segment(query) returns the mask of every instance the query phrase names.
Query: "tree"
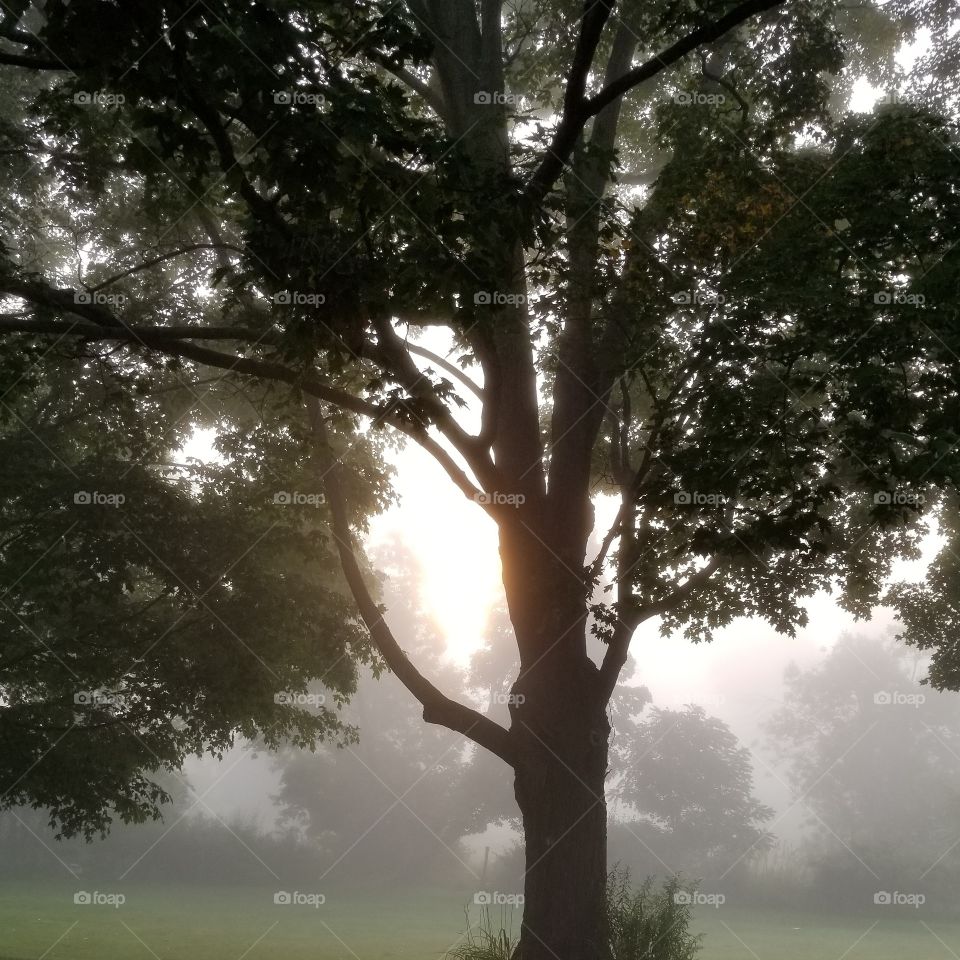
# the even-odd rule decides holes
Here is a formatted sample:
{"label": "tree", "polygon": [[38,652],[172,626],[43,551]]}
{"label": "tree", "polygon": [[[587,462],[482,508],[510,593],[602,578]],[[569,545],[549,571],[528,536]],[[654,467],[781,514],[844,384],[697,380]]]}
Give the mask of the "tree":
{"label": "tree", "polygon": [[[738,616],[759,615],[787,634],[804,621],[803,599],[833,587],[858,614],[880,601],[893,557],[913,552],[941,492],[957,480],[958,332],[955,298],[960,231],[960,161],[948,82],[863,117],[836,111],[858,67],[873,56],[870,75],[897,86],[888,53],[924,25],[936,40],[936,77],[950,77],[950,4],[859,6],[767,0],[673,2],[408,0],[407,4],[210,0],[206,3],[17,2],[3,16],[5,198],[0,285],[7,377],[44,379],[50,348],[74,358],[73,372],[101,365],[111,385],[149,412],[164,376],[191,383],[217,370],[261,401],[286,396],[288,416],[268,412],[262,432],[237,441],[240,452],[295,434],[325,491],[324,532],[378,656],[422,705],[424,719],[466,735],[511,769],[527,844],[522,960],[604,958],[605,803],[610,701],[636,628],[651,617],[702,640]],[[370,424],[418,443],[497,526],[508,609],[520,660],[507,727],[442,692],[401,650],[369,587],[356,537],[377,501],[376,458],[352,456]],[[621,509],[597,556],[586,556],[597,489],[617,494]],[[422,345],[423,331],[447,338],[455,363]],[[457,416],[468,399],[480,415],[475,434]],[[590,654],[590,632],[606,645],[599,663]],[[605,570],[616,583],[611,594],[595,590]],[[310,433],[288,411],[302,401]]]}
{"label": "tree", "polygon": [[810,837],[807,847],[823,898],[832,902],[854,897],[862,908],[878,889],[921,889],[932,904],[937,898],[933,886],[953,890],[957,868],[955,825],[958,807],[957,783],[960,771],[960,706],[954,697],[937,694],[920,684],[927,662],[887,639],[848,635],[840,638],[821,663],[803,672],[794,667],[787,672],[784,705],[768,722],[768,731],[786,763],[798,803],[809,812]]}
{"label": "tree", "polygon": [[754,851],[762,851],[770,842],[763,825],[774,813],[752,796],[753,772],[750,754],[722,720],[708,716],[703,708],[691,704],[680,710],[652,708],[629,739],[627,766],[617,794],[665,833],[669,851],[665,862],[704,865],[721,861],[721,869],[728,868]]}

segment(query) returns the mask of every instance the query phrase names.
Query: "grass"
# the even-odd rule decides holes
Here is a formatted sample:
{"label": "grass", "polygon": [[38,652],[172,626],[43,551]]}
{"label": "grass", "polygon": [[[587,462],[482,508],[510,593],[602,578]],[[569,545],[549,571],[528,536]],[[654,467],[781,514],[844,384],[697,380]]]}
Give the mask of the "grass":
{"label": "grass", "polygon": [[[123,886],[127,901],[121,908],[73,905],[76,883],[58,885],[0,885],[0,960],[241,960],[431,960],[455,945],[464,930],[463,907],[469,896],[456,891],[405,890],[368,896],[328,894],[323,906],[275,906],[272,889]],[[924,917],[911,910],[885,916],[842,917],[725,907],[697,909],[693,931],[705,933],[702,960],[909,960],[951,960],[960,954],[960,924]],[[98,889],[87,881],[82,889]]]}

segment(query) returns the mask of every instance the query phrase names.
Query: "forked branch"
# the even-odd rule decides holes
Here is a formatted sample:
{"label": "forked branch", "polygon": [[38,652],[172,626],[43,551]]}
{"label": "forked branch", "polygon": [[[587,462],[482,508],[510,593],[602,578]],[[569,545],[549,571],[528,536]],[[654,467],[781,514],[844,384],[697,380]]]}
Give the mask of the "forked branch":
{"label": "forked branch", "polygon": [[322,479],[331,515],[332,530],[344,574],[362,618],[376,647],[394,674],[423,706],[423,719],[461,733],[512,765],[513,759],[510,735],[508,731],[483,714],[446,696],[418,670],[400,646],[383,617],[367,586],[361,570],[348,519],[346,498],[340,476],[341,466],[331,448],[329,435],[319,402],[311,398],[308,403],[311,425],[322,470]]}

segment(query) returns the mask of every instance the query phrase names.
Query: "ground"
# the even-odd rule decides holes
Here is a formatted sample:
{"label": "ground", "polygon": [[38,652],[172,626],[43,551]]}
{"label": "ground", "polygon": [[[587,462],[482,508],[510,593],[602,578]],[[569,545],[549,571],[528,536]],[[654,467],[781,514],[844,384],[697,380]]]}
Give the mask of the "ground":
{"label": "ground", "polygon": [[[0,884],[0,960],[276,960],[422,960],[441,957],[464,930],[464,909],[471,899],[460,893],[448,891],[382,891],[375,896],[328,894],[323,906],[274,905],[272,889],[216,887],[159,887],[97,884],[84,880],[82,884]],[[706,934],[701,960],[955,960],[960,952],[960,921],[948,922],[905,907],[888,916],[881,914],[858,917],[817,916],[808,913],[737,908],[728,904],[718,909],[698,908],[694,927]],[[127,901],[120,907],[73,904],[76,890],[109,893],[122,888]]]}

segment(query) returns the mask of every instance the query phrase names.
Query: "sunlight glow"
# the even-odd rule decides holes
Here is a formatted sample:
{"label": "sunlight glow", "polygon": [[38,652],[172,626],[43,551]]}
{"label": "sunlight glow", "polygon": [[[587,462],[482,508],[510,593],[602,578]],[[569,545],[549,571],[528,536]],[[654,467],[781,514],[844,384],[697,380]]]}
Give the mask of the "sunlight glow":
{"label": "sunlight glow", "polygon": [[502,597],[496,530],[493,523],[478,506],[468,501],[453,487],[426,453],[412,445],[396,456],[396,485],[401,498],[400,504],[371,522],[373,545],[395,536],[413,550],[423,569],[423,605],[446,638],[450,656],[463,663],[481,643],[489,609]]}

